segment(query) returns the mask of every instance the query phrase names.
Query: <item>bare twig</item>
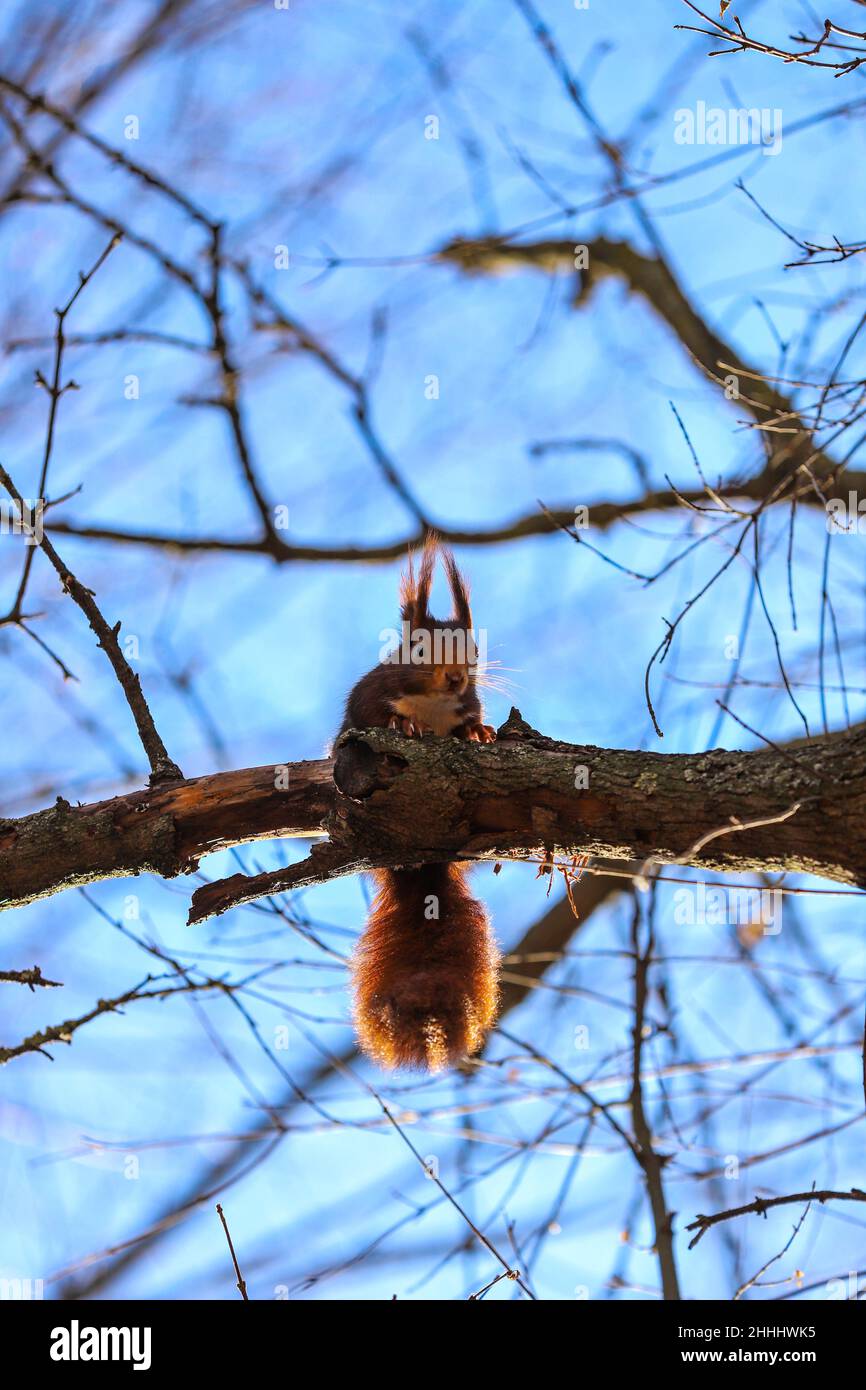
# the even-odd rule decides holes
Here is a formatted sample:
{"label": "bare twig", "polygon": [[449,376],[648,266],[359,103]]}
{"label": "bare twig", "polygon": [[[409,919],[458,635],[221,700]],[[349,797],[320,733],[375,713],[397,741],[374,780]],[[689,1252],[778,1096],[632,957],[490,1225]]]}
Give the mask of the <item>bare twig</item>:
{"label": "bare twig", "polygon": [[216,1203],[216,1209],[223,1226],[228,1244],[237,1280],[237,1287],[241,1294],[243,1300],[248,1301],[248,1296],[246,1283],[242,1276],[225,1216],[221,1203]]}
{"label": "bare twig", "polygon": [[633,1077],[630,1099],[636,1158],[643,1172],[652,1213],[654,1232],[654,1246],[661,1274],[664,1301],[675,1301],[681,1299],[673,1244],[673,1213],[667,1209],[664,1182],[664,1168],[669,1156],[659,1152],[654,1143],[652,1130],[646,1115],[641,1077],[648,985],[649,966],[654,947],[651,916],[643,947],[640,941],[640,901],[636,895],[632,924],[632,946],[635,964],[634,985],[634,1016],[632,1030],[632,1063]]}
{"label": "bare twig", "polygon": [[709,1229],[718,1224],[745,1214],[754,1214],[766,1217],[767,1211],[775,1207],[792,1204],[818,1202],[822,1203],[831,1200],[866,1202],[866,1191],[852,1187],[848,1192],[828,1189],[816,1190],[769,1198],[756,1197],[751,1203],[710,1215],[699,1214],[694,1221],[685,1228],[689,1231],[697,1231],[688,1248],[693,1248],[701,1239]]}
{"label": "bare twig", "polygon": [[[132,669],[122,651],[118,638],[120,621],[111,628],[95,602],[93,591],[83,585],[66,566],[44,531],[37,543],[60,577],[62,588],[82,610],[115,672],[132,714],[151,768],[151,784],[171,780],[181,779],[183,775],[176,763],[170,758],[156,727],[141,688],[140,678]],[[34,527],[28,527],[24,500],[6,470],[0,465],[0,482],[19,507],[22,526],[33,531]]]}
{"label": "bare twig", "polygon": [[35,987],[61,987],[61,982],[46,979],[41,973],[41,969],[37,964],[32,967],[22,970],[0,971],[0,982],[16,982],[27,985],[33,993]]}

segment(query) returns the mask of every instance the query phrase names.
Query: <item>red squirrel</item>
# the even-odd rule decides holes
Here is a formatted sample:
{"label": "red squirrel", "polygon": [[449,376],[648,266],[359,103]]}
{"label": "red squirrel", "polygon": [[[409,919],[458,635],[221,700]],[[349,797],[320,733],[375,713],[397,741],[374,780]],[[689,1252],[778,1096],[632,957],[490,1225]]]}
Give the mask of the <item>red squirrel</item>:
{"label": "red squirrel", "polygon": [[[377,870],[374,874],[378,891],[351,963],[355,1027],[362,1050],[383,1067],[419,1067],[437,1071],[479,1050],[497,1012],[499,959],[486,910],[469,892],[466,867],[456,862],[409,868]],[[403,639],[398,649],[358,681],[348,697],[341,733],[350,728],[387,727],[411,737],[452,736],[486,744],[495,741],[495,729],[483,722],[483,711],[476,689],[477,657],[467,585],[450,551],[431,538],[424,547],[416,580],[411,553],[400,591]],[[454,605],[454,617],[442,623],[430,614],[429,599],[437,555],[441,555]]]}

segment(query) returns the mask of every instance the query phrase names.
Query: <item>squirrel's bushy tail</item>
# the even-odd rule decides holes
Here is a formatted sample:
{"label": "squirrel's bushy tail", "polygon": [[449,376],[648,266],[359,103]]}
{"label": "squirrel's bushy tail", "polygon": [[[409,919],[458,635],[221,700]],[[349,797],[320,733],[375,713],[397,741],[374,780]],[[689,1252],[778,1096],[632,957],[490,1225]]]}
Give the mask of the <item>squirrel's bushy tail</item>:
{"label": "squirrel's bushy tail", "polygon": [[458,864],[438,864],[410,870],[378,870],[374,875],[379,889],[352,960],[355,1024],[362,1049],[383,1067],[419,1067],[437,1071],[479,1050],[495,1017],[498,1000],[498,956],[485,908],[471,895],[466,882],[466,870]]}

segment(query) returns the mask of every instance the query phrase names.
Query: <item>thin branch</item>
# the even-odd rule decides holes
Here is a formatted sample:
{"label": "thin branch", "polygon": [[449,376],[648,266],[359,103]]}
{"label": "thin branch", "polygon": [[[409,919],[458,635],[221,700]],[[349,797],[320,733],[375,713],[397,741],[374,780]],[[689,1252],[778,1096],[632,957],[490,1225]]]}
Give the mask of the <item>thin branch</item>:
{"label": "thin branch", "polygon": [[15,982],[27,985],[33,993],[35,987],[62,987],[60,982],[47,979],[41,974],[41,969],[37,964],[32,967],[22,970],[0,971],[0,982]]}
{"label": "thin branch", "polygon": [[221,1203],[216,1203],[216,1210],[221,1220],[228,1244],[237,1280],[237,1287],[241,1294],[243,1300],[248,1301],[248,1296],[246,1283],[242,1276],[225,1216]]}
{"label": "thin branch", "polygon": [[656,1149],[651,1128],[645,1111],[641,1073],[650,962],[655,947],[651,919],[643,948],[640,943],[640,900],[636,895],[632,924],[632,946],[635,962],[634,985],[634,1018],[632,1028],[632,1081],[630,1103],[636,1146],[636,1156],[643,1172],[653,1218],[654,1244],[661,1274],[664,1301],[679,1301],[680,1293],[673,1243],[673,1213],[667,1209],[664,1184],[664,1167],[669,1157]]}
{"label": "thin branch", "polygon": [[43,529],[41,537],[36,537],[35,528],[27,523],[24,500],[5,469],[0,464],[0,482],[18,505],[22,527],[29,530],[60,578],[63,589],[84,613],[111,665],[126,698],[151,768],[151,785],[169,780],[181,779],[183,775],[176,763],[170,758],[156,727],[141,688],[140,678],[132,669],[122,652],[118,639],[121,624],[109,625],[95,602],[94,593],[77,579],[63,562]]}
{"label": "thin branch", "polygon": [[830,1200],[866,1202],[866,1191],[852,1187],[849,1191],[827,1190],[815,1190],[770,1198],[757,1197],[751,1203],[710,1215],[700,1214],[685,1228],[689,1231],[698,1231],[689,1244],[689,1249],[693,1248],[712,1227],[722,1222],[747,1214],[754,1214],[766,1217],[767,1210],[784,1205],[817,1202],[823,1203]]}

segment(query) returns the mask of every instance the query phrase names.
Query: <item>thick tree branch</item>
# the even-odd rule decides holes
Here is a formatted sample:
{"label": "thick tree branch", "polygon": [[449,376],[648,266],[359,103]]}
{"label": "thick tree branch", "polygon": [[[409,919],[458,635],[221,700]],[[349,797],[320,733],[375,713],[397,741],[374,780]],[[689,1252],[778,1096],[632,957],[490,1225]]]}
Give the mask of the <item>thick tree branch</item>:
{"label": "thick tree branch", "polygon": [[76,808],[60,797],[53,807],[16,820],[0,820],[0,909],[14,907],[61,891],[103,879],[153,872],[167,878],[194,871],[201,855],[254,840],[316,835],[332,807],[334,792],[329,760],[253,768],[167,784]]}
{"label": "thick tree branch", "polygon": [[198,888],[192,899],[191,923],[262,896],[380,866],[459,859],[533,858],[551,853],[568,857],[583,853],[614,859],[633,858],[701,865],[723,871],[766,870],[811,872],[850,883],[866,883],[866,851],[859,816],[866,807],[866,732],[858,730],[841,740],[816,740],[782,756],[777,750],[677,755],[599,749],[555,742],[535,732],[513,710],[495,745],[478,750],[451,739],[416,742],[379,730],[343,735],[334,763],[335,811],[329,822],[330,840],[300,864],[250,877],[239,875]]}
{"label": "thick tree branch", "polygon": [[266,894],[375,867],[457,859],[523,859],[583,853],[610,859],[695,864],[721,871],[799,871],[866,886],[866,729],[767,750],[686,755],[606,749],[555,742],[533,731],[514,710],[496,745],[480,748],[452,739],[409,740],[388,730],[351,731],[341,739],[335,762],[324,760],[227,772],[157,787],[75,809],[60,798],[54,807],[16,820],[0,820],[0,908],[12,907],[99,879],[151,872],[168,877],[193,871],[203,855],[249,841],[330,834],[302,863],[249,878],[241,875],[201,887],[194,895],[190,920],[196,921]]}

